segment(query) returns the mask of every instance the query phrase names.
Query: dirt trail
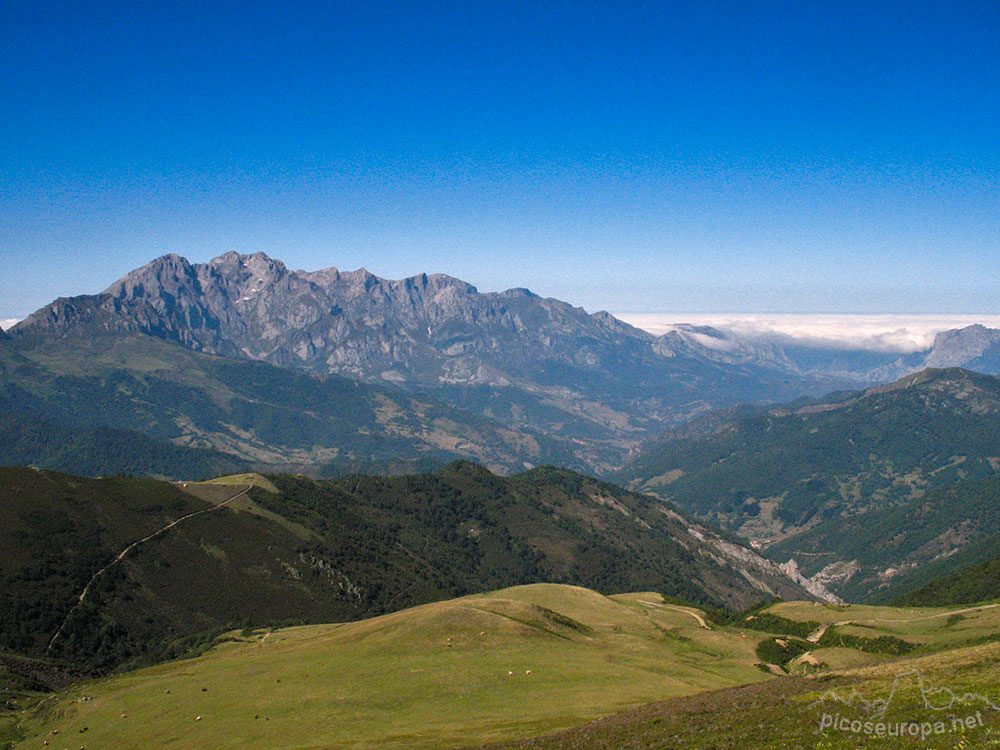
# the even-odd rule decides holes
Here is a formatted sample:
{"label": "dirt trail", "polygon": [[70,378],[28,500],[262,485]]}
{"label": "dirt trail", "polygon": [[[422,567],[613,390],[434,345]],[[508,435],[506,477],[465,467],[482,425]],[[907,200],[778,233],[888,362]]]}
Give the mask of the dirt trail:
{"label": "dirt trail", "polygon": [[641,605],[660,608],[678,612],[691,616],[696,620],[701,628],[707,629],[711,629],[701,614],[693,611],[676,606],[640,600]]}
{"label": "dirt trail", "polygon": [[970,612],[1000,607],[1000,604],[996,604],[983,605],[956,610],[919,617],[906,619],[884,620],[871,619],[859,620],[857,622],[912,622],[938,618],[941,617],[949,617],[956,614],[962,614]]}
{"label": "dirt trail", "polygon": [[933,619],[971,612],[1000,607],[1000,603],[971,607],[912,618],[862,618],[851,620],[846,620],[833,623],[825,623],[807,636],[806,641],[817,643],[831,626],[844,626],[854,624],[868,624],[879,623],[883,624],[906,623]]}
{"label": "dirt trail", "polygon": [[87,583],[78,598],[76,603],[67,614],[59,628],[53,636],[48,645],[46,650],[47,654],[61,634],[66,624],[74,612],[84,601],[93,583],[110,568],[118,563],[132,550],[139,545],[156,537],[182,522],[190,518],[215,511],[227,505],[238,498],[248,493],[251,488],[248,486],[222,502],[214,506],[187,514],[171,522],[142,538],[128,545],[110,562],[94,574]]}
{"label": "dirt trail", "polygon": [[846,620],[844,621],[825,623],[807,636],[806,640],[813,643],[818,643],[819,641],[829,628],[835,626],[843,626],[851,624],[851,620]]}

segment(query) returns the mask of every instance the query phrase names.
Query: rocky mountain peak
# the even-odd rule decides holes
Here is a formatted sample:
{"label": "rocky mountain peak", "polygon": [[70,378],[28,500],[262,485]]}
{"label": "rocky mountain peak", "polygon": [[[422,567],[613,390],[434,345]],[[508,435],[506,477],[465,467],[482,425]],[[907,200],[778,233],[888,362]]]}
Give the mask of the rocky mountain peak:
{"label": "rocky mountain peak", "polygon": [[479,294],[478,290],[475,286],[455,277],[441,273],[428,274],[423,274],[428,286],[438,288],[448,287],[460,290],[466,294]]}
{"label": "rocky mountain peak", "polygon": [[507,299],[531,298],[538,297],[527,288],[516,287],[500,292],[498,296]]}
{"label": "rocky mountain peak", "polygon": [[992,348],[1000,345],[1000,330],[990,329],[978,323],[959,329],[945,331],[936,335],[933,348],[926,360],[926,366],[937,367],[963,366],[982,356]]}
{"label": "rocky mountain peak", "polygon": [[308,279],[319,282],[321,286],[329,292],[338,287],[354,290],[354,293],[361,293],[382,285],[383,280],[363,267],[353,271],[337,271],[333,269],[304,275]]}
{"label": "rocky mountain peak", "polygon": [[142,295],[147,292],[160,289],[173,293],[183,286],[188,285],[196,278],[194,269],[187,259],[175,254],[167,254],[153,260],[141,267],[132,271],[105,290],[104,294],[117,298],[126,299]]}
{"label": "rocky mountain peak", "polygon": [[275,282],[290,274],[282,262],[271,258],[262,252],[258,252],[251,255],[245,255],[230,251],[223,255],[213,259],[202,268],[208,271],[213,271],[220,276],[229,280],[247,282],[258,284]]}

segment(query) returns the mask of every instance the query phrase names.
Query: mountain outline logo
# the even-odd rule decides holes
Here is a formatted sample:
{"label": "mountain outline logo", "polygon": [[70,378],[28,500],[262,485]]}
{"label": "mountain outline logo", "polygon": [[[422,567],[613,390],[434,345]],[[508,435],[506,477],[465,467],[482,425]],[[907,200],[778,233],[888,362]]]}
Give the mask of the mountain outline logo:
{"label": "mountain outline logo", "polygon": [[[808,706],[813,709],[820,708],[824,710],[819,721],[819,732],[835,731],[880,737],[909,737],[924,740],[933,735],[948,734],[959,734],[985,726],[983,712],[1000,712],[1000,707],[987,695],[974,692],[957,693],[949,687],[929,687],[919,668],[896,674],[887,697],[870,700],[854,689],[845,696],[834,689],[826,691]],[[925,716],[919,721],[888,721],[886,716],[902,687],[911,682],[920,693],[923,710],[938,712],[933,716]],[[864,718],[830,712],[830,704],[862,713]],[[971,713],[965,716],[956,716],[953,711],[960,706]],[[950,712],[943,716],[940,712]]]}
{"label": "mountain outline logo", "polygon": [[[861,707],[873,719],[881,719],[891,706],[901,683],[905,678],[914,677],[926,709],[938,711],[951,710],[958,704],[980,703],[990,711],[1000,712],[1000,705],[995,704],[987,695],[969,692],[959,695],[947,687],[927,687],[922,672],[917,668],[895,675],[888,697],[869,700],[853,689],[845,699],[834,689],[826,691],[821,697],[809,704],[809,708],[816,708],[830,701],[852,708]],[[947,703],[942,704],[932,700],[932,696],[947,696]]]}

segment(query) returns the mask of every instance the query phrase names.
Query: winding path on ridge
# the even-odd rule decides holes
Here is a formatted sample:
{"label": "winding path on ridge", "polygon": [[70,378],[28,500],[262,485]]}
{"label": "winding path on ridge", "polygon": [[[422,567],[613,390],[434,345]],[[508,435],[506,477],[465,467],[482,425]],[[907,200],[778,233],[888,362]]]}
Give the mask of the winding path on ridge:
{"label": "winding path on ridge", "polygon": [[881,623],[885,624],[914,622],[952,616],[954,615],[1000,607],[1000,604],[995,603],[942,612],[913,618],[863,618],[826,623],[822,625],[807,636],[806,641],[817,643],[830,627],[866,623]]}
{"label": "winding path on ridge", "polygon": [[640,600],[639,604],[649,607],[654,607],[682,613],[692,617],[696,620],[701,628],[706,629],[711,629],[702,615],[695,611],[676,606]]}
{"label": "winding path on ridge", "polygon": [[144,537],[128,545],[111,561],[99,570],[91,577],[78,597],[77,601],[67,614],[60,626],[49,642],[45,652],[48,653],[63,631],[71,616],[84,601],[93,583],[110,568],[122,560],[132,550],[138,546],[164,533],[175,526],[188,519],[204,514],[216,511],[249,492],[253,485],[246,487],[217,505],[190,513],[176,519]]}

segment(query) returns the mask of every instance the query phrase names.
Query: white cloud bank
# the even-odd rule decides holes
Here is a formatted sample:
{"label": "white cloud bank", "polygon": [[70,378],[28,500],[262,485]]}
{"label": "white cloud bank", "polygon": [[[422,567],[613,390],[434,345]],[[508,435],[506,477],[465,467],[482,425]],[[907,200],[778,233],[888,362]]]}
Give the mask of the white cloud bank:
{"label": "white cloud bank", "polygon": [[[937,333],[979,323],[987,327],[1000,329],[1000,315],[914,314],[776,314],[714,313],[615,313],[617,318],[656,335],[664,334],[679,325],[711,326],[750,339],[778,340],[783,343],[797,343],[828,348],[857,349],[884,352],[914,352],[930,348]],[[709,348],[728,349],[733,343],[695,334],[696,338]],[[22,318],[0,319],[0,329],[9,330]]]}
{"label": "white cloud bank", "polygon": [[970,315],[829,314],[657,313],[622,313],[615,316],[629,324],[658,335],[668,332],[680,324],[713,326],[748,338],[778,340],[828,348],[858,349],[883,352],[913,352],[930,348],[937,333],[978,323],[991,328],[1000,328],[1000,315]]}

